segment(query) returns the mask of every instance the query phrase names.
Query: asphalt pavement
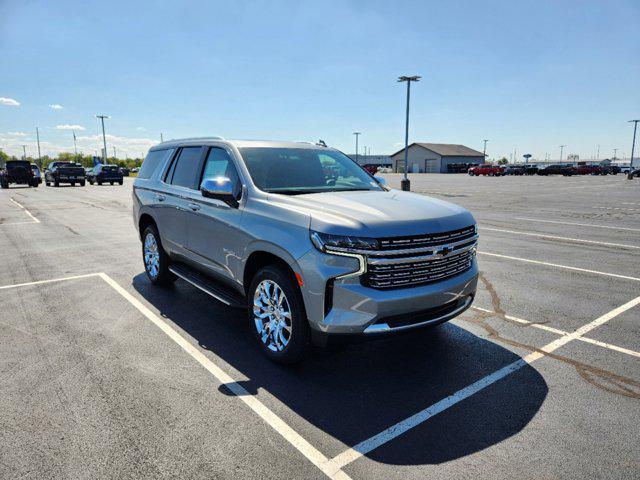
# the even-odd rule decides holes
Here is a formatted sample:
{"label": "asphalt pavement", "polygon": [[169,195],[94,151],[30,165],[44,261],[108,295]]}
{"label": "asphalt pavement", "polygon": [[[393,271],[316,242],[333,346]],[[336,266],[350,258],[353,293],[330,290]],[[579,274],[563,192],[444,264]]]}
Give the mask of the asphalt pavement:
{"label": "asphalt pavement", "polygon": [[[11,188],[0,194],[0,478],[306,478],[367,479],[638,478],[640,467],[640,182],[620,175],[601,177],[479,177],[411,174],[413,190],[469,208],[479,222],[481,280],[474,308],[446,325],[394,338],[314,351],[305,362],[289,368],[267,362],[251,340],[247,315],[225,307],[181,280],[169,288],[152,287],[144,275],[139,242],[131,213],[131,178],[122,186]],[[399,187],[400,175],[387,174],[389,185]]]}

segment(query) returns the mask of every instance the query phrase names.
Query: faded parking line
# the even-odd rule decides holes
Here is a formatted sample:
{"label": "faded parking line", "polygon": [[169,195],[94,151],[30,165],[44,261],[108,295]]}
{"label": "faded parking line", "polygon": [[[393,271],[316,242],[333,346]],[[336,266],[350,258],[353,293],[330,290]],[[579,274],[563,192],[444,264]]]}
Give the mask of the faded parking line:
{"label": "faded parking line", "polygon": [[522,258],[487,252],[480,251],[476,252],[479,254],[512,260],[541,265],[574,271],[588,273],[634,281],[640,281],[640,278],[611,273],[563,265],[540,261]]}
{"label": "faded parking line", "polygon": [[518,231],[488,227],[479,227],[480,230],[484,230],[498,232],[528,236],[536,237],[546,239],[566,241],[577,243],[593,244],[598,245],[623,248],[628,249],[640,249],[640,246],[634,245],[613,243],[567,237],[546,234],[534,232],[530,232]]}
{"label": "faded parking line", "polygon": [[535,222],[547,223],[587,227],[607,229],[626,231],[640,232],[640,228],[619,227],[611,226],[600,225],[579,223],[560,221],[537,219],[521,217],[515,217],[515,220],[521,220]]}
{"label": "faded parking line", "polygon": [[329,465],[332,470],[339,471],[344,467],[366,454],[396,438],[411,429],[498,381],[541,358],[547,353],[551,353],[570,342],[581,337],[590,331],[632,308],[640,304],[640,296],[584,325],[568,335],[563,336],[544,346],[538,351],[533,352],[462,389],[427,408],[400,422],[386,429],[374,436],[346,450],[329,461]]}
{"label": "faded parking line", "polygon": [[11,201],[23,210],[34,222],[35,223],[40,223],[40,220],[39,220],[33,215],[22,205],[14,199],[12,198],[10,198],[10,202]]}
{"label": "faded parking line", "polygon": [[[587,337],[581,336],[575,340],[577,340],[621,353],[640,358],[640,352],[628,349],[611,344],[603,342]],[[549,326],[545,324],[537,323],[533,322],[509,315],[504,314],[504,319],[543,330],[563,336],[571,334],[569,332]],[[473,306],[471,309],[485,313],[492,314],[499,314],[496,312],[491,310]]]}

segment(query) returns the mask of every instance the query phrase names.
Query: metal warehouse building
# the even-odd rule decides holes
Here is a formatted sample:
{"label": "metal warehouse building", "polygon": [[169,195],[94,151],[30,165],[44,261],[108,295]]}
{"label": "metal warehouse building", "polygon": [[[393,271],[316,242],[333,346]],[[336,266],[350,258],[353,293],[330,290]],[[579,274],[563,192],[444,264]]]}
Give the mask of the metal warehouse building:
{"label": "metal warehouse building", "polygon": [[[464,164],[483,164],[485,160],[483,153],[462,145],[450,144],[422,143],[411,143],[408,148],[408,171],[415,173],[450,173],[455,172],[458,166]],[[391,156],[394,172],[403,172],[404,162],[404,148]]]}

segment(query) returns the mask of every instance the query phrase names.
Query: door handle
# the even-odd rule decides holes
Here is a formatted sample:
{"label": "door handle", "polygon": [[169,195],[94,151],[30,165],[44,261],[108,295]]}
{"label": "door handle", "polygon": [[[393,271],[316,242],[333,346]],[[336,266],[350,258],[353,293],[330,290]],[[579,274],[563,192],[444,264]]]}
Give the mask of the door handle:
{"label": "door handle", "polygon": [[200,205],[193,203],[191,203],[187,206],[193,211],[197,211],[201,209]]}
{"label": "door handle", "polygon": [[166,200],[166,196],[162,195],[158,195],[156,196],[157,200],[161,202]]}

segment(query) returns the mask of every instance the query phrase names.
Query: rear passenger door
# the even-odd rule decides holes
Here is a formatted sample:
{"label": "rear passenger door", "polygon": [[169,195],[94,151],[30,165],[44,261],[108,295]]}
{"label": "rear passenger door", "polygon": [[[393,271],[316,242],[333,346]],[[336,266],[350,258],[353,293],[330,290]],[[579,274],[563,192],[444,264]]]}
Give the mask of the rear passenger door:
{"label": "rear passenger door", "polygon": [[187,246],[187,230],[188,218],[191,212],[189,206],[192,194],[197,191],[202,164],[203,147],[199,146],[182,147],[171,164],[164,177],[165,194],[158,194],[158,204],[160,236],[164,247],[172,256],[189,257]]}

